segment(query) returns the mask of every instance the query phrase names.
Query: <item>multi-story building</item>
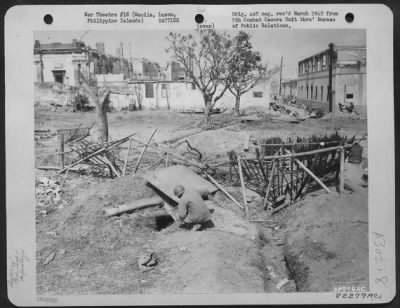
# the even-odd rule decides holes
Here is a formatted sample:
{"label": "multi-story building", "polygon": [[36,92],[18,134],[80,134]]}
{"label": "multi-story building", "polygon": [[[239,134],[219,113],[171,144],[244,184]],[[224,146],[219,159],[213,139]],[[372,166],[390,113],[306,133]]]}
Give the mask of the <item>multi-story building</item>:
{"label": "multi-story building", "polygon": [[98,53],[103,54],[105,54],[105,46],[104,42],[96,42],[96,51],[97,49]]}
{"label": "multi-story building", "polygon": [[[321,108],[327,111],[338,110],[338,103],[352,103],[357,111],[364,113],[366,112],[366,48],[362,46],[334,46],[331,59],[329,49],[323,51],[303,60],[298,63],[297,96],[297,102],[302,103],[309,106]],[[329,71],[330,61],[332,61],[332,105],[329,104]]]}

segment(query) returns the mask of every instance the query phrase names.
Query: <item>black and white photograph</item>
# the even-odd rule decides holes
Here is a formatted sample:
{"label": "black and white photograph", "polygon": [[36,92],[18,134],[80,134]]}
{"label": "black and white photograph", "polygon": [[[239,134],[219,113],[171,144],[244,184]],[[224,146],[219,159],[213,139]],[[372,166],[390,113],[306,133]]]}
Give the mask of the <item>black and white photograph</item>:
{"label": "black and white photograph", "polygon": [[[31,180],[21,179],[21,187],[30,182],[31,215],[27,229],[31,230],[30,250],[16,249],[9,255],[9,285],[13,286],[24,280],[24,263],[32,267],[30,290],[39,303],[58,304],[58,298],[74,297],[77,302],[86,296],[149,296],[148,304],[153,296],[202,295],[239,295],[271,296],[320,294],[332,300],[379,302],[383,295],[375,285],[385,288],[394,284],[384,265],[391,257],[392,224],[379,228],[375,224],[392,210],[391,193],[379,205],[375,203],[391,186],[391,172],[374,177],[377,165],[394,166],[390,147],[386,147],[387,159],[375,153],[386,151],[383,145],[391,145],[391,133],[384,129],[390,122],[381,121],[380,137],[370,123],[377,123],[376,102],[377,85],[373,83],[382,72],[376,70],[377,48],[367,27],[353,25],[336,27],[323,24],[345,15],[332,10],[289,10],[267,14],[265,9],[240,12],[230,7],[226,25],[219,27],[211,10],[191,10],[192,27],[178,26],[186,11],[177,9],[121,10],[114,16],[112,9],[96,10],[89,7],[77,10],[88,27],[56,25],[57,14],[41,17],[47,25],[34,28],[26,38],[24,54],[29,55],[31,73],[20,76],[31,89],[26,103],[33,132],[25,131],[31,141]],[[313,22],[315,16],[322,26],[284,26],[286,22]],[[152,18],[164,27],[139,27]],[[115,21],[130,24],[125,28],[111,25]],[[10,215],[24,214],[21,207]],[[304,303],[319,301],[303,297]],[[382,104],[382,113],[391,111]],[[259,296],[257,303],[266,302]]]}
{"label": "black and white photograph", "polygon": [[33,46],[35,73],[35,163],[36,167],[37,289],[39,294],[217,293],[258,292],[325,292],[348,285],[368,290],[368,150],[366,76],[366,43],[364,30],[317,30],[229,31],[205,30],[181,32],[154,31],[128,32],[99,31],[71,32],[36,32]]}

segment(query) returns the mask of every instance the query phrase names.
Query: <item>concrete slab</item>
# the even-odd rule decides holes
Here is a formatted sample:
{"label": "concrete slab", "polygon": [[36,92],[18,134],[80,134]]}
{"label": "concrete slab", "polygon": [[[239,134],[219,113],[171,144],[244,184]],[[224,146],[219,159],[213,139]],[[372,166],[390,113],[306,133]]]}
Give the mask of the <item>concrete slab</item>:
{"label": "concrete slab", "polygon": [[143,178],[147,181],[158,190],[165,194],[169,198],[177,202],[178,200],[173,193],[173,189],[178,185],[184,186],[186,190],[207,190],[210,194],[218,190],[216,186],[206,180],[194,172],[189,168],[185,166],[179,165],[175,165],[170,167],[149,172],[143,175]]}

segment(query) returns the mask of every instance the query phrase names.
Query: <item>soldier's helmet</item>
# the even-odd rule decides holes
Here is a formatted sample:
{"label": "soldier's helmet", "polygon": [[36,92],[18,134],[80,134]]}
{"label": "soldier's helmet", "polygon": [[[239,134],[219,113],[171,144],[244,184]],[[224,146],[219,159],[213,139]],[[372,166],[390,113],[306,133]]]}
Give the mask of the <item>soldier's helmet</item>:
{"label": "soldier's helmet", "polygon": [[174,189],[173,191],[175,196],[177,196],[179,198],[182,196],[185,190],[183,186],[181,185],[177,185]]}

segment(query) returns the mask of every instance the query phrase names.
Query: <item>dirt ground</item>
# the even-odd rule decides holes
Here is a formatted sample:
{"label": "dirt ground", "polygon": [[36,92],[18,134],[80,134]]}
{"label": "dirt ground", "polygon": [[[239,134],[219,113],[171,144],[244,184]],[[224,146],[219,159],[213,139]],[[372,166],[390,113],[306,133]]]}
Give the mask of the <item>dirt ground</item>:
{"label": "dirt ground", "polygon": [[[161,208],[153,208],[110,218],[103,216],[103,209],[154,195],[140,175],[133,177],[129,171],[127,176],[113,179],[82,175],[70,172],[66,175],[59,175],[54,171],[37,170],[37,179],[45,177],[55,180],[62,188],[61,200],[56,204],[36,204],[37,250],[37,290],[39,294],[59,295],[66,294],[205,293],[328,291],[342,282],[368,283],[368,188],[361,185],[361,177],[364,172],[359,165],[347,163],[345,173],[345,194],[328,194],[321,190],[307,194],[304,199],[272,216],[267,223],[248,223],[240,209],[220,192],[216,194],[217,203],[207,200],[216,228],[202,231],[189,231],[180,229]],[[267,114],[254,121],[242,121],[230,114],[213,115],[213,129],[205,130],[202,125],[203,114],[184,114],[162,111],[136,111],[108,113],[110,136],[114,140],[135,132],[137,138],[146,141],[157,126],[154,142],[170,146],[186,139],[213,161],[226,161],[228,150],[242,151],[243,139],[248,132],[253,138],[300,136],[329,133],[335,127],[342,135],[362,137],[367,131],[366,119],[337,118],[332,125],[330,118],[308,119],[297,124],[282,122]],[[95,117],[93,113],[72,113],[60,108],[56,111],[38,107],[35,113],[35,128],[52,130],[91,125]],[[57,136],[36,139],[36,166],[57,165]],[[154,269],[143,272],[138,265],[138,256],[151,251],[157,256],[158,264]],[[240,187],[226,187],[237,200],[242,201]],[[136,158],[142,148],[134,148],[130,160]],[[364,155],[367,159],[367,142],[363,141]],[[147,156],[155,158],[150,149]]]}

